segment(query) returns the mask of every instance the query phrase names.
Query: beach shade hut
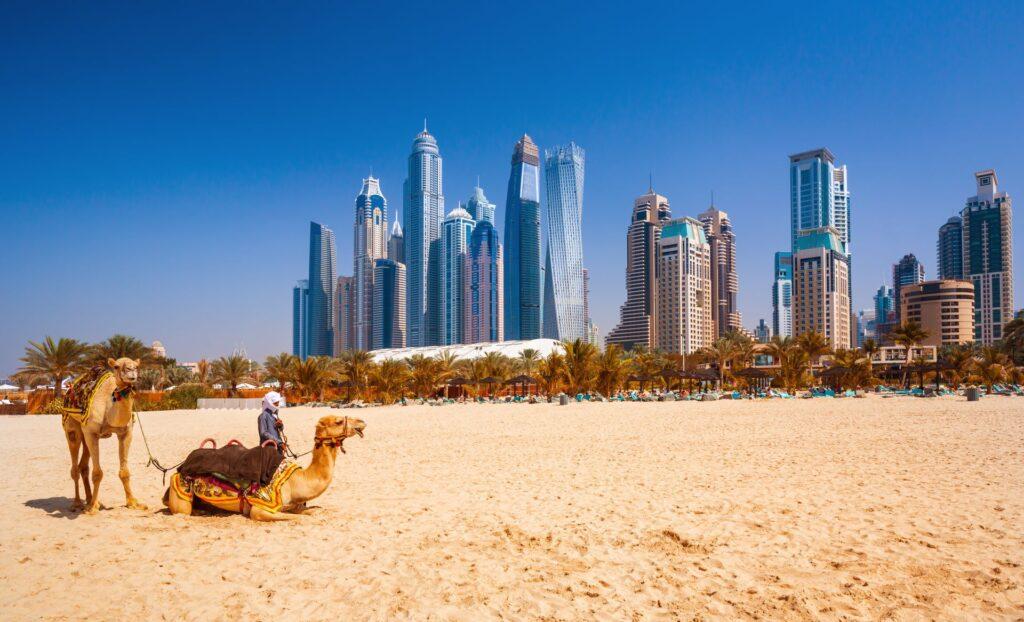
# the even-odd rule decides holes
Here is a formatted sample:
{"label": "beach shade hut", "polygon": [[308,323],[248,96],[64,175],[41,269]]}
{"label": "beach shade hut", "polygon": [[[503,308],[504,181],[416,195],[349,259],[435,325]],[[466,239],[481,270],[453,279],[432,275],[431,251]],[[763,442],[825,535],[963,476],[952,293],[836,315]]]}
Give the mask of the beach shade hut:
{"label": "beach shade hut", "polygon": [[492,398],[493,396],[493,385],[501,382],[500,379],[492,376],[488,376],[480,380],[480,384],[481,383],[489,385],[489,393]]}
{"label": "beach shade hut", "polygon": [[460,376],[456,376],[446,380],[445,397],[449,397],[449,388],[456,387],[460,391],[455,395],[462,395],[464,391],[463,387],[472,383],[467,379]]}
{"label": "beach shade hut", "polygon": [[522,394],[526,395],[528,385],[537,385],[537,380],[531,376],[525,375],[518,375],[506,381],[504,385],[511,385],[514,391],[518,387],[522,387]]}
{"label": "beach shade hut", "polygon": [[692,371],[693,378],[705,385],[709,383],[713,384],[719,382],[719,376],[717,370],[710,368],[699,368]]}
{"label": "beach shade hut", "polygon": [[822,370],[817,373],[818,377],[823,383],[828,385],[838,392],[842,389],[841,381],[843,377],[851,372],[850,368],[843,366],[835,365]]}
{"label": "beach shade hut", "polygon": [[749,389],[753,392],[755,386],[760,389],[767,388],[774,376],[766,370],[753,367],[749,367],[736,372],[735,376],[747,379]]}

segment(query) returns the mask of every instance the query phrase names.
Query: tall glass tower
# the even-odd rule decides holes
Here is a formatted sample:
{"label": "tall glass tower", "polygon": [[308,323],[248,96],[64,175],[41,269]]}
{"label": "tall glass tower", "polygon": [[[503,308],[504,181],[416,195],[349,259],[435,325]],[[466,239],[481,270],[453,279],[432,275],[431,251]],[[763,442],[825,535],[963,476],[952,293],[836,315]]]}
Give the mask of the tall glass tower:
{"label": "tall glass tower", "polygon": [[473,195],[468,201],[465,209],[476,222],[488,221],[494,224],[495,204],[489,202],[483,190],[480,186],[475,186]]}
{"label": "tall glass tower", "polygon": [[438,269],[441,221],[445,210],[442,183],[442,163],[437,142],[424,125],[424,130],[416,137],[408,162],[408,175],[404,185],[405,248],[407,287],[407,342],[410,347],[439,344],[440,296],[440,281]]}
{"label": "tall glass tower", "polygon": [[463,309],[465,305],[464,278],[464,264],[468,246],[475,223],[468,212],[460,206],[448,213],[443,225],[441,252],[442,264],[440,275],[442,280],[441,329],[441,345],[463,344]]}
{"label": "tall glass tower", "polygon": [[938,268],[938,279],[964,279],[962,244],[963,225],[961,217],[953,216],[939,228],[937,248]]}
{"label": "tall glass tower", "polygon": [[381,191],[379,180],[371,176],[363,180],[362,188],[355,201],[355,214],[353,256],[353,273],[355,281],[355,302],[353,326],[355,340],[354,348],[360,350],[368,350],[372,348],[373,327],[373,296],[375,261],[386,256],[387,202]]}
{"label": "tall glass tower", "polygon": [[292,354],[304,360],[306,357],[306,338],[308,307],[308,300],[309,284],[308,280],[299,280],[293,290],[293,335]]}
{"label": "tall glass tower", "polygon": [[585,150],[571,142],[566,146],[560,146],[545,152],[545,172],[547,203],[547,246],[545,258],[545,277],[543,321],[545,337],[560,340],[586,339],[586,319],[583,274],[582,217],[585,158]]}
{"label": "tall glass tower", "polygon": [[924,281],[925,277],[925,272],[924,267],[912,253],[902,257],[899,262],[893,265],[893,274],[894,310],[898,321],[902,321],[901,314],[901,290],[906,286],[920,283]]}
{"label": "tall glass tower", "polygon": [[793,336],[792,327],[792,292],[793,270],[793,252],[775,252],[774,261],[774,280],[772,290],[773,316],[773,334],[783,337]]}
{"label": "tall glass tower", "polygon": [[465,302],[463,309],[464,343],[490,342],[499,342],[504,340],[503,272],[502,249],[497,231],[491,221],[483,220],[478,222],[471,236],[463,271]]}
{"label": "tall glass tower", "polygon": [[836,166],[834,155],[826,148],[790,155],[791,215],[791,246],[795,248],[800,231],[828,226],[834,227],[839,234],[839,241],[849,250],[850,236],[849,222],[850,194],[848,186],[848,174],[846,166]]}
{"label": "tall glass tower", "polygon": [[515,145],[508,187],[505,216],[504,276],[505,331],[507,340],[526,340],[539,338],[541,334],[541,246],[539,184],[539,152],[529,135],[524,135]]}
{"label": "tall glass tower", "polygon": [[1010,195],[998,189],[998,180],[994,169],[975,172],[976,195],[969,197],[961,213],[963,225],[962,240],[964,278],[972,282],[975,289],[975,341],[988,346],[1003,338],[1003,326],[1014,318],[1013,271],[1012,204]]}
{"label": "tall glass tower", "polygon": [[334,312],[335,306],[334,302],[337,268],[335,237],[332,230],[318,223],[310,222],[310,233],[307,330],[306,337],[306,356],[333,356],[334,344],[333,334],[335,323]]}

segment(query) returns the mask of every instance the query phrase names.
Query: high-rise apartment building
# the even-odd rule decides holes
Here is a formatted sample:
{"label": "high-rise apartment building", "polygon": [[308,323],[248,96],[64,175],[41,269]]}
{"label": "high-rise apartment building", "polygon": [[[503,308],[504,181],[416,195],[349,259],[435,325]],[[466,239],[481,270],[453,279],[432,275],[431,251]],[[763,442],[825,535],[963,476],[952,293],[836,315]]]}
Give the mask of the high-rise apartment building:
{"label": "high-rise apartment building", "polygon": [[897,323],[902,323],[903,320],[900,314],[901,304],[901,291],[906,286],[923,282],[925,277],[925,273],[923,265],[919,262],[915,255],[911,253],[903,256],[897,263],[893,265],[893,302]]}
{"label": "high-rise apartment building", "polygon": [[503,259],[499,236],[491,220],[480,220],[476,225],[472,232],[462,272],[464,281],[465,302],[463,306],[463,343],[499,342],[504,340]]}
{"label": "high-rise apartment building", "polygon": [[963,262],[964,278],[971,281],[975,289],[975,341],[987,346],[1003,338],[1003,326],[1012,319],[1014,314],[1013,275],[1012,203],[1009,194],[998,191],[998,179],[993,169],[976,172],[977,195],[968,198],[961,214],[963,230]]}
{"label": "high-rise apartment building", "polygon": [[387,213],[387,201],[381,191],[379,180],[371,176],[363,180],[362,188],[355,200],[355,217],[353,241],[353,274],[355,281],[355,306],[352,320],[355,339],[354,348],[361,350],[371,350],[374,319],[372,314],[375,262],[386,255]]}
{"label": "high-rise apartment building", "polygon": [[736,261],[735,235],[727,214],[713,206],[697,216],[704,227],[711,250],[712,315],[714,319],[716,338],[731,331],[740,331],[742,327],[742,319],[738,307],[738,279]]}
{"label": "high-rise apartment building", "polygon": [[545,174],[547,201],[547,247],[545,257],[545,276],[543,321],[545,337],[560,340],[586,339],[586,318],[583,273],[582,216],[585,163],[585,151],[573,142],[545,152]]}
{"label": "high-rise apartment building", "polygon": [[[590,293],[590,280],[589,271],[587,268],[583,268],[583,294],[585,326],[586,326],[585,340],[589,341],[591,337],[592,333],[591,327],[592,323],[592,319],[590,313],[590,307],[589,303]],[[593,345],[599,345],[595,341]]]}
{"label": "high-rise apartment building", "polygon": [[494,224],[495,204],[489,202],[482,188],[478,184],[474,189],[472,197],[468,200],[465,208],[475,222],[487,221]]}
{"label": "high-rise apartment building", "polygon": [[665,352],[681,354],[690,354],[711,345],[715,337],[713,286],[712,280],[713,264],[712,250],[706,235],[705,224],[695,219],[688,217],[669,221],[663,225],[657,245],[656,347]]}
{"label": "high-rise apartment building", "polygon": [[836,166],[834,155],[826,148],[790,155],[791,219],[791,244],[794,248],[801,231],[816,228],[830,226],[836,229],[840,241],[849,253],[850,237],[850,193],[848,185],[848,172],[846,166]]}
{"label": "high-rise apartment building", "polygon": [[935,280],[905,286],[901,293],[901,316],[905,322],[916,322],[929,334],[920,344],[938,346],[963,344],[974,341],[974,310],[975,290],[970,281],[956,280]]}
{"label": "high-rise apartment building", "polygon": [[813,331],[824,335],[835,349],[850,348],[852,335],[848,275],[848,255],[836,229],[830,226],[801,231],[796,241],[793,258],[793,330],[798,335]]}
{"label": "high-rise apartment building", "polygon": [[775,253],[774,260],[774,279],[772,288],[773,320],[772,326],[773,334],[783,337],[793,336],[792,321],[792,294],[793,252],[780,251]]}
{"label": "high-rise apartment building", "polygon": [[939,279],[946,280],[952,279],[957,280],[964,278],[963,261],[963,233],[962,218],[954,216],[939,228],[937,245],[938,275]]}
{"label": "high-rise apartment building", "polygon": [[754,330],[754,338],[759,343],[768,343],[772,337],[772,329],[762,317]]}
{"label": "high-rise apartment building", "polygon": [[504,276],[505,331],[507,340],[527,340],[541,337],[542,322],[541,237],[539,192],[539,150],[528,135],[524,135],[515,145],[512,159],[505,211]]}
{"label": "high-rise apartment building", "polygon": [[654,192],[653,188],[649,188],[648,192],[635,200],[627,236],[626,275],[626,300],[621,307],[619,324],[606,336],[606,344],[620,344],[626,351],[636,346],[653,347],[655,340],[657,305],[657,246],[662,226],[671,219],[671,211],[668,199]]}
{"label": "high-rise apartment building", "polygon": [[396,214],[396,218],[393,223],[388,240],[387,251],[387,258],[392,259],[403,264],[405,263],[404,242],[404,234]]}
{"label": "high-rise apartment building", "polygon": [[404,185],[405,250],[407,286],[406,301],[407,309],[408,346],[438,345],[439,341],[440,297],[439,259],[441,226],[444,210],[442,163],[437,141],[425,128],[415,139],[408,161],[408,173]]}
{"label": "high-rise apartment building", "polygon": [[376,259],[374,269],[373,310],[372,349],[402,348],[407,346],[406,335],[406,268],[404,264],[391,259]]}
{"label": "high-rise apartment building", "polygon": [[304,360],[306,357],[306,334],[308,319],[308,303],[309,283],[306,279],[298,281],[293,290],[293,335],[292,354]]}
{"label": "high-rise apartment building", "polygon": [[355,350],[355,334],[353,322],[355,315],[356,300],[355,295],[355,278],[351,276],[339,276],[336,283],[335,304],[335,314],[334,349],[335,357],[346,351]]}
{"label": "high-rise apartment building", "polygon": [[441,345],[447,345],[463,343],[465,295],[463,270],[468,247],[475,223],[469,213],[459,205],[446,216],[442,229],[441,262],[440,277],[442,281],[441,290]]}
{"label": "high-rise apartment building", "polygon": [[308,317],[307,315],[306,356],[332,356],[334,352],[334,301],[337,272],[337,263],[335,237],[332,230],[318,223],[310,222]]}
{"label": "high-rise apartment building", "polygon": [[883,285],[879,287],[873,298],[875,317],[876,321],[883,322],[889,321],[895,310],[894,295],[893,289]]}

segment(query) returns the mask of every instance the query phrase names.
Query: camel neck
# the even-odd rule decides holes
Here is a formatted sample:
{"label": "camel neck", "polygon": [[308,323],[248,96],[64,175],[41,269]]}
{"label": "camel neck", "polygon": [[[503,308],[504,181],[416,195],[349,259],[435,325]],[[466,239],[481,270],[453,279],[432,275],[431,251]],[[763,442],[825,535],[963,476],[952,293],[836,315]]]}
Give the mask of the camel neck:
{"label": "camel neck", "polygon": [[338,449],[324,446],[314,448],[310,465],[298,475],[302,482],[302,501],[307,501],[317,497],[323,493],[331,483]]}

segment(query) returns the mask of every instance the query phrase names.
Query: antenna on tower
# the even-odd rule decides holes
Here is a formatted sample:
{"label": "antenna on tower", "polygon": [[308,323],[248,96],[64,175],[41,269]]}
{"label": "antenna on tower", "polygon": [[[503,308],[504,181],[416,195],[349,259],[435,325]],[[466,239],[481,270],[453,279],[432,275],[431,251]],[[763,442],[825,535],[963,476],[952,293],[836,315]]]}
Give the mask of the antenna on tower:
{"label": "antenna on tower", "polygon": [[715,203],[714,198],[714,190],[712,189],[710,193],[711,195],[711,207],[714,207]]}
{"label": "antenna on tower", "polygon": [[424,117],[424,121],[423,130],[425,134],[428,130],[427,129],[427,119],[428,118]]}
{"label": "antenna on tower", "polygon": [[477,180],[476,183],[477,188],[481,187],[480,186],[480,177],[478,174],[476,177]]}
{"label": "antenna on tower", "polygon": [[653,194],[653,173],[649,171],[649,192]]}

